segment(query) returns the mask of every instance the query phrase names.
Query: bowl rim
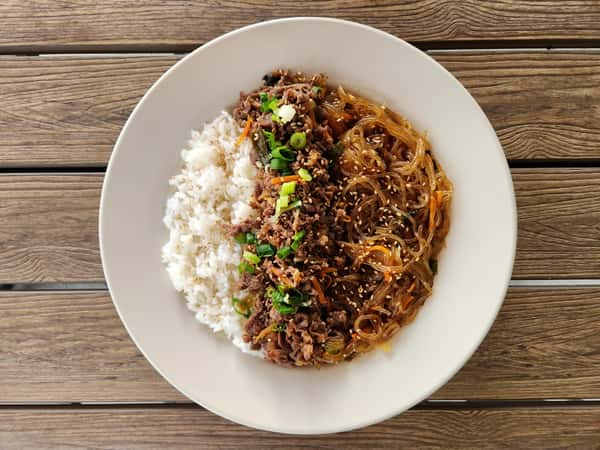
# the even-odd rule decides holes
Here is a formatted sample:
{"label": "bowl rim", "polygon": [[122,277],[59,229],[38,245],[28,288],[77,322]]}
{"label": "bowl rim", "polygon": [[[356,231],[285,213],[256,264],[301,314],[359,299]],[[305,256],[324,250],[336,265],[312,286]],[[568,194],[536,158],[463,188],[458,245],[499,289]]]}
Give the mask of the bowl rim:
{"label": "bowl rim", "polygon": [[[232,30],[213,39],[195,49],[174,64],[160,76],[144,94],[134,108],[123,126],[114,146],[107,165],[102,187],[99,204],[98,231],[100,253],[104,278],[108,288],[112,302],[125,329],[137,348],[154,369],[172,386],[187,398],[213,413],[239,424],[261,430],[284,434],[299,435],[329,434],[354,430],[372,425],[391,418],[409,410],[429,397],[448,382],[469,360],[488,334],[504,302],[511,278],[516,254],[518,221],[516,203],[511,173],[503,150],[493,127],[483,110],[470,93],[456,77],[428,54],[395,35],[364,24],[348,20],[326,17],[297,16],[270,20],[251,24]],[[496,302],[495,311],[486,324],[480,337],[472,342],[460,363],[448,370],[447,375],[407,405],[359,420],[354,421],[345,426],[330,427],[325,424],[320,425],[317,430],[290,430],[257,423],[220,410],[217,406],[197,401],[180,386],[173,382],[169,376],[152,360],[138,343],[137,339],[130,329],[114,296],[109,275],[106,266],[104,227],[107,213],[106,196],[107,187],[111,179],[111,169],[115,161],[124,136],[136,115],[156,88],[173,72],[177,70],[189,59],[233,36],[256,29],[289,22],[317,22],[325,24],[330,23],[352,27],[375,33],[386,39],[392,40],[409,51],[414,52],[427,59],[440,71],[452,79],[454,83],[466,96],[484,118],[490,134],[494,137],[497,151],[504,155],[504,172],[508,186],[512,194],[510,211],[512,227],[509,264],[505,268],[503,288],[500,298]]]}

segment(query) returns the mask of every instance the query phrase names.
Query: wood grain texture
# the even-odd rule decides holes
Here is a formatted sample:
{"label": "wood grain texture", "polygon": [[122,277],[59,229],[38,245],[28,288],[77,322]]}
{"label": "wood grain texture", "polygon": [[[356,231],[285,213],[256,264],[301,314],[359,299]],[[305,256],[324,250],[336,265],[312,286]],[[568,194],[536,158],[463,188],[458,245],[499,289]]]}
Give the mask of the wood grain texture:
{"label": "wood grain texture", "polygon": [[[30,293],[0,292],[0,333],[2,340],[0,351],[0,401],[12,403],[35,402],[91,402],[185,401],[186,399],[169,386],[147,363],[127,335],[106,292],[60,292]],[[570,398],[600,398],[600,336],[597,332],[600,326],[600,288],[511,288],[496,323],[479,349],[463,369],[445,386],[432,396],[436,399],[500,400],[505,399]]]}
{"label": "wood grain texture", "polygon": [[431,54],[460,80],[479,103],[494,127],[508,158],[513,160],[582,159],[600,159],[600,108],[596,100],[600,90],[600,53],[549,52],[471,53],[441,53]]}
{"label": "wood grain texture", "polygon": [[[0,213],[0,257],[4,263],[0,265],[0,283],[63,282],[85,282],[102,281],[103,277],[97,239],[98,204],[103,174],[90,173],[63,175],[0,175],[0,199],[3,203]],[[517,256],[513,274],[513,278],[597,278],[600,270],[600,169],[512,169],[518,207],[519,225]]]}
{"label": "wood grain texture", "polygon": [[116,138],[130,113],[143,94],[160,75],[178,59],[173,56],[145,58],[138,57],[108,58],[0,58],[0,165],[6,167],[21,167],[52,166],[57,167],[106,165]]}
{"label": "wood grain texture", "polygon": [[350,1],[345,0],[300,2],[289,0],[249,0],[242,2],[231,0],[215,0],[122,2],[117,0],[97,2],[92,0],[36,1],[8,0],[1,3],[0,51],[48,51],[132,49],[159,50],[188,49],[240,26],[274,18],[296,16],[330,16],[358,21],[384,30],[410,41],[419,42],[442,41],[536,40],[541,41],[598,39],[600,31],[600,6],[595,2],[580,0],[567,1],[545,0],[536,2],[459,0],[397,2],[392,0],[374,2],[366,0]]}
{"label": "wood grain texture", "polygon": [[520,169],[513,169],[512,174],[516,194],[519,223],[517,253],[513,275],[517,278],[598,278],[600,271],[600,185],[600,169],[546,169],[542,170]]}
{"label": "wood grain texture", "polygon": [[330,449],[417,448],[421,449],[442,448],[470,449],[513,448],[525,449],[596,448],[600,438],[600,407],[562,407],[504,409],[412,410],[379,424],[348,433],[316,436],[299,436],[281,435],[254,430],[232,423],[200,408],[191,406],[174,408],[163,407],[150,409],[128,408],[85,409],[6,409],[0,411],[0,444],[3,449],[77,448],[111,449],[118,448],[191,448],[214,449],[233,448],[256,449]]}
{"label": "wood grain texture", "polygon": [[[0,167],[30,167],[105,166],[122,126],[137,102],[154,81],[179,58],[175,56],[109,58],[91,57],[0,57]],[[592,52],[534,52],[440,53],[432,52],[433,56],[459,78],[476,98],[494,125],[509,159],[591,160],[600,158],[600,111],[595,100],[600,94],[600,54]]]}
{"label": "wood grain texture", "polygon": [[97,233],[98,211],[102,177],[97,175],[12,175],[2,174],[0,178],[0,257],[0,284],[65,281],[102,280],[103,276],[101,267]]}
{"label": "wood grain texture", "polygon": [[22,293],[0,292],[0,333],[2,340],[0,351],[0,402],[31,402],[126,401],[185,400],[182,396],[156,373],[134,345],[121,323],[107,291],[93,292],[67,291],[68,292]]}

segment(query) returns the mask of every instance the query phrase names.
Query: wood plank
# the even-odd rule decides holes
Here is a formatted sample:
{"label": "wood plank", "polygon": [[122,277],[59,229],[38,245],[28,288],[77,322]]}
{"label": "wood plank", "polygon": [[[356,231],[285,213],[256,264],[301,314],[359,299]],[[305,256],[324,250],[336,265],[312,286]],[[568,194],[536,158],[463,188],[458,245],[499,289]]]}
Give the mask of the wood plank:
{"label": "wood plank", "polygon": [[[97,239],[98,204],[103,174],[89,174],[0,175],[0,196],[3,206],[0,210],[0,257],[4,263],[0,265],[0,283],[63,282],[85,282],[102,281],[103,277]],[[600,273],[600,228],[596,225],[600,219],[600,169],[512,169],[519,212],[519,229],[514,278],[597,278]]]}
{"label": "wood plank", "polygon": [[162,73],[179,58],[173,56],[145,58],[136,57],[108,58],[0,58],[0,167],[25,167],[48,166],[60,167],[77,166],[105,166],[123,124],[143,94]]}
{"label": "wood plank", "polygon": [[441,53],[431,54],[462,82],[479,103],[494,127],[508,158],[513,160],[578,159],[600,159],[600,112],[594,99],[600,92],[600,54],[585,52],[552,52]]}
{"label": "wood plank", "polygon": [[522,169],[513,169],[512,172],[517,201],[519,223],[517,253],[513,274],[514,278],[598,278],[600,271],[600,198],[600,169],[546,169],[542,170]]}
{"label": "wood plank", "polygon": [[0,327],[2,338],[0,353],[0,401],[11,403],[50,401],[54,402],[105,401],[126,401],[185,400],[151,367],[132,342],[119,319],[107,292],[83,292],[79,291],[15,293],[0,291]]}
{"label": "wood plank", "polygon": [[251,429],[230,422],[197,407],[183,407],[78,409],[74,408],[56,409],[5,409],[0,411],[0,443],[4,449],[72,448],[77,447],[100,449],[126,448],[130,449],[159,447],[217,449],[229,448],[266,449],[318,448],[337,449],[410,448],[428,449],[433,448],[479,449],[500,448],[596,448],[600,438],[600,407],[537,407],[490,409],[414,409],[387,421],[353,432],[316,436],[295,436],[275,434]]}
{"label": "wood plank", "polygon": [[5,175],[0,175],[0,256],[0,284],[69,281],[91,281],[103,279],[97,233],[99,199],[103,175],[92,174],[82,175]]}
{"label": "wood plank", "polygon": [[529,39],[546,42],[550,41],[597,40],[600,32],[600,4],[583,0],[562,1],[546,0],[536,2],[457,0],[399,2],[390,0],[375,3],[365,0],[348,2],[344,0],[307,2],[255,0],[240,2],[235,0],[170,2],[149,0],[142,3],[107,0],[102,2],[65,0],[60,2],[44,0],[33,3],[16,0],[8,0],[1,3],[0,50],[6,51],[140,50],[176,50],[189,49],[237,27],[273,18],[296,16],[330,16],[357,21],[377,27],[413,42],[450,41],[519,41]]}
{"label": "wood plank", "polygon": [[[133,108],[146,90],[167,68],[179,59],[175,56],[139,57],[110,57],[0,57],[0,167],[27,167],[104,166],[122,126]],[[431,53],[461,80],[480,103],[496,129],[509,159],[587,159],[600,159],[600,111],[592,100],[600,95],[600,53],[583,52],[537,52]]]}
{"label": "wood plank", "polygon": [[[16,403],[47,402],[82,402],[187,401],[155,372],[137,350],[121,324],[107,292],[0,292],[0,334],[3,338],[0,351],[0,398],[2,402]],[[436,399],[500,400],[506,399],[573,398],[600,398],[600,335],[596,332],[600,326],[600,288],[516,288],[511,288],[496,323],[479,349],[463,369],[444,387],[432,396]]]}

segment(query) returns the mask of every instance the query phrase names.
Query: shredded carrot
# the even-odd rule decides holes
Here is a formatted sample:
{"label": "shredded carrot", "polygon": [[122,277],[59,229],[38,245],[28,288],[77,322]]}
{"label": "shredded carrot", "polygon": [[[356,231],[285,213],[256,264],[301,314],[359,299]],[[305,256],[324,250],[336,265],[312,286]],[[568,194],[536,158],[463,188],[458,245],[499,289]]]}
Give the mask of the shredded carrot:
{"label": "shredded carrot", "polygon": [[402,299],[402,306],[405,311],[406,309],[415,299],[416,298],[411,295],[408,295]]}
{"label": "shredded carrot", "polygon": [[276,177],[271,179],[271,183],[275,185],[293,181],[299,182],[303,180],[297,175],[288,175],[290,176],[286,176]]}
{"label": "shredded carrot", "polygon": [[387,272],[383,272],[383,276],[385,281],[389,283],[390,282],[392,281],[392,277],[390,273],[390,272],[385,271]]}
{"label": "shredded carrot", "polygon": [[311,280],[313,287],[317,293],[319,302],[323,305],[327,305],[329,304],[326,298],[318,281],[315,277],[312,277]]}
{"label": "shredded carrot", "polygon": [[332,267],[326,267],[320,271],[321,277],[323,277],[328,273],[338,272],[337,271],[337,269]]}
{"label": "shredded carrot", "polygon": [[273,332],[276,325],[272,324],[264,328],[254,339],[254,343],[256,343],[263,339],[264,337]]}
{"label": "shredded carrot", "polygon": [[246,124],[241,134],[235,143],[235,146],[239,146],[243,141],[249,134],[251,127],[252,122],[252,118],[248,117]]}
{"label": "shredded carrot", "polygon": [[430,196],[429,211],[429,229],[430,233],[433,229],[435,224],[435,217],[437,206],[437,202],[436,197],[433,192]]}
{"label": "shredded carrot", "polygon": [[410,293],[415,289],[416,285],[416,281],[413,281],[413,282],[408,289],[407,292]]}
{"label": "shredded carrot", "polygon": [[273,274],[284,284],[288,286],[293,286],[293,284],[291,280],[284,274],[282,270],[278,269],[277,267],[271,266],[270,268]]}

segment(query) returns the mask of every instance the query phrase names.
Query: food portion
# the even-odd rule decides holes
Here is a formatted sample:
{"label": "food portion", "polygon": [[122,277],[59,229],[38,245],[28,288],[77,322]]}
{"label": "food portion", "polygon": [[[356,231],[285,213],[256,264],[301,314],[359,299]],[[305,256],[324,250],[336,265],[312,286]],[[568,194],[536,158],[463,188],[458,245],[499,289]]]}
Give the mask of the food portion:
{"label": "food portion", "polygon": [[242,252],[239,245],[229,238],[226,230],[233,224],[238,224],[256,215],[249,204],[253,194],[258,171],[252,159],[253,150],[250,141],[245,141],[237,144],[241,131],[230,114],[223,112],[219,117],[205,126],[201,132],[193,131],[188,148],[181,152],[183,166],[180,173],[170,180],[173,192],[168,200],[164,222],[169,232],[169,240],[162,250],[162,258],[174,287],[184,293],[189,309],[195,312],[197,320],[209,326],[216,332],[223,331],[242,351],[253,352],[243,338],[243,323],[231,304],[232,297],[243,298],[248,294],[239,288],[240,278],[237,268]]}
{"label": "food portion", "polygon": [[[234,310],[239,324],[237,345],[262,355],[268,360],[284,366],[325,365],[351,359],[388,341],[399,329],[413,320],[420,307],[431,294],[438,256],[448,231],[452,186],[433,154],[427,138],[415,130],[407,120],[385,107],[328,84],[325,74],[309,75],[278,70],[265,75],[261,88],[241,96],[232,113],[239,132],[233,146],[255,165],[250,195],[214,199],[215,208],[222,200],[245,205],[244,213],[221,217],[219,224],[228,237],[200,248],[226,244],[232,259],[220,270],[236,272],[221,276],[229,277],[229,313]],[[196,272],[216,260],[209,253],[201,253],[192,261]],[[203,278],[195,278],[196,283],[214,283]],[[197,239],[193,229],[191,240]]]}

